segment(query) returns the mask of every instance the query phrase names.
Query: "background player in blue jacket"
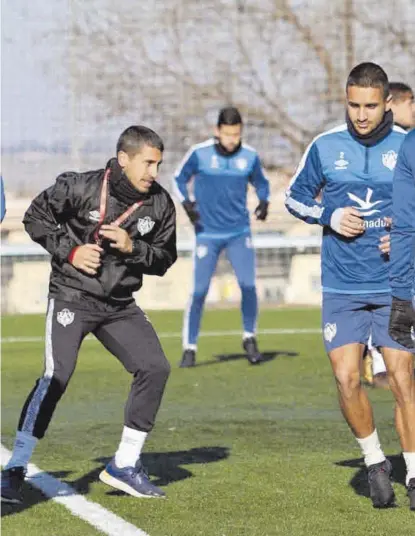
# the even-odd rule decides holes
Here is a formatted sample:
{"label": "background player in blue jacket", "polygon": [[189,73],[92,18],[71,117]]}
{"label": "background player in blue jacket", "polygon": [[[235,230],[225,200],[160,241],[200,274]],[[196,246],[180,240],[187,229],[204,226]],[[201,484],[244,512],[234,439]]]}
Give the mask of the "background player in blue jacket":
{"label": "background player in blue jacket", "polygon": [[[392,306],[390,319],[389,332],[392,338],[400,344],[409,348],[414,348],[414,332],[415,316],[413,308],[415,304],[414,297],[415,223],[415,129],[407,135],[401,149],[395,171],[393,191],[393,223],[391,234],[390,280],[392,292]],[[395,371],[391,376],[391,380],[399,375],[407,388],[398,390],[399,394],[402,399],[401,405],[406,411],[408,427],[406,444],[402,446],[407,469],[407,476],[406,480],[411,507],[415,511],[415,381],[413,373],[413,362],[406,359],[395,361]]]}
{"label": "background player in blue jacket", "polygon": [[[247,191],[249,182],[255,189],[260,202],[255,212],[257,220],[265,220],[268,212],[269,198],[269,184],[263,172],[257,152],[241,141],[242,133],[242,119],[238,110],[232,106],[220,110],[215,137],[190,148],[176,171],[174,181],[175,190],[190,220],[195,227],[196,237],[194,260],[194,283],[189,305],[184,317],[183,336],[183,354],[180,367],[194,366],[201,319],[205,300],[221,251],[225,249],[229,260],[235,272],[242,293],[243,347],[252,365],[261,361],[255,336],[257,315],[257,297],[255,283],[255,255],[251,240],[250,225],[250,218],[247,208]],[[194,200],[191,200],[188,187],[192,178]]]}
{"label": "background player in blue jacket", "polygon": [[[396,399],[397,429],[404,452],[408,444],[409,416],[410,386],[406,378],[397,373],[399,362],[412,363],[412,356],[405,347],[394,341],[388,334],[388,324],[391,302],[388,268],[388,256],[382,253],[384,236],[392,213],[392,179],[398,153],[406,132],[393,124],[387,75],[380,66],[372,63],[364,63],[355,67],[349,75],[347,83],[347,108],[346,123],[316,137],[305,152],[287,192],[286,205],[291,213],[310,224],[320,224],[323,228],[323,240],[321,256],[323,296],[322,320],[324,340],[336,380],[342,413],[361,447],[367,468],[371,499],[375,507],[386,507],[394,503],[394,494],[390,479],[391,465],[383,453],[374,423],[372,410],[366,393],[360,383],[360,364],[367,340],[371,332],[374,345],[380,347],[391,377],[391,388]],[[316,196],[321,193],[321,202],[316,202]]]}

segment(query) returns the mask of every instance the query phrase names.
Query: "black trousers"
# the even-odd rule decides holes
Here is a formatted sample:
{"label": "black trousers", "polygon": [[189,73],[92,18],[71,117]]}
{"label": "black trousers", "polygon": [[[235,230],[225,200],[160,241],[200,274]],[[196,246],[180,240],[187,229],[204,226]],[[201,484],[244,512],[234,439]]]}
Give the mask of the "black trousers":
{"label": "black trousers", "polygon": [[170,371],[170,366],[166,358],[154,329],[142,310],[134,304],[119,310],[97,310],[83,309],[81,304],[60,301],[52,298],[49,302],[46,323],[44,372],[27,398],[20,417],[18,429],[39,438],[43,437],[51,420],[55,407],[65,391],[75,368],[81,343],[87,334],[93,333],[97,338],[122,364],[133,377],[131,388],[125,408],[124,424],[130,428],[147,432],[152,429]]}

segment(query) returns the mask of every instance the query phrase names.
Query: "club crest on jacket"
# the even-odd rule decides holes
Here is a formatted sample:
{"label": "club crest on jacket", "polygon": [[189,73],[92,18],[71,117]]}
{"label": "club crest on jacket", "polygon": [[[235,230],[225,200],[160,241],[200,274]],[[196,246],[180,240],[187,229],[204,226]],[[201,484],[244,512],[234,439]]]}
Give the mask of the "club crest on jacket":
{"label": "club crest on jacket", "polygon": [[142,236],[150,232],[153,228],[155,224],[155,222],[148,216],[147,216],[143,218],[139,218],[137,224],[137,228],[139,232]]}

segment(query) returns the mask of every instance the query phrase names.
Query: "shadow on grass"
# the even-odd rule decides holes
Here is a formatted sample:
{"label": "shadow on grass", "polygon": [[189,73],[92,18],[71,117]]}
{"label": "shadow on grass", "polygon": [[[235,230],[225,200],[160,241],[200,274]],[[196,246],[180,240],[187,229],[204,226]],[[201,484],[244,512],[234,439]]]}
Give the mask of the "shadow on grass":
{"label": "shadow on grass", "polygon": [[[356,458],[358,459],[353,459],[336,462],[335,465],[343,467],[357,468],[358,469],[349,482],[350,486],[354,489],[357,495],[363,496],[369,498],[370,496],[367,478],[367,472],[363,458]],[[402,455],[395,455],[391,456],[387,456],[392,465],[392,477],[393,481],[399,484],[405,485],[406,468],[404,459],[403,459]]]}
{"label": "shadow on grass", "polygon": [[[197,367],[207,366],[227,362],[241,360],[247,360],[246,353],[234,353],[232,354],[218,354],[213,356],[213,359],[201,362],[196,364]],[[295,357],[299,355],[298,352],[288,351],[267,351],[262,353],[262,361],[256,365],[259,365],[271,361],[278,357],[284,356],[285,357]]]}
{"label": "shadow on grass", "polygon": [[[206,464],[221,461],[228,458],[230,452],[228,447],[213,446],[215,447],[199,447],[184,451],[144,453],[141,458],[153,483],[159,486],[166,486],[171,483],[187,479],[193,476],[193,472],[182,466],[197,464]],[[107,457],[101,457],[94,460],[100,464],[93,470],[76,480],[70,480],[70,471],[48,473],[53,477],[61,480],[72,487],[78,494],[85,495],[89,493],[91,484],[99,480],[99,474],[111,458]],[[10,505],[2,502],[1,517],[17,514],[49,499],[40,491],[31,485],[30,480],[25,482],[23,490],[24,503],[20,505]],[[125,495],[122,491],[108,491],[108,495]],[[56,488],[56,495],[59,495],[59,484]]]}

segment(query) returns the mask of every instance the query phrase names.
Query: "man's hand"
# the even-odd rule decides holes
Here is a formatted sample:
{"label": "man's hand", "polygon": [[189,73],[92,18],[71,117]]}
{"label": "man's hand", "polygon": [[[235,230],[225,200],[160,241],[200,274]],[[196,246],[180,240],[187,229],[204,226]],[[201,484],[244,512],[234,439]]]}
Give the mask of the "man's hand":
{"label": "man's hand", "polygon": [[[379,248],[382,254],[387,255],[391,254],[390,253],[390,234],[388,234],[381,237],[380,242]],[[386,228],[389,230],[392,224],[392,218],[388,217],[384,218],[386,224]]]}
{"label": "man's hand", "polygon": [[392,296],[392,303],[389,324],[389,334],[393,340],[407,348],[414,348],[414,343],[413,337],[414,333],[414,325],[415,315],[411,301],[403,300]]}
{"label": "man's hand", "polygon": [[101,247],[95,244],[85,244],[77,247],[70,262],[76,268],[90,275],[96,275],[98,269],[101,264],[100,256],[103,251]]}
{"label": "man's hand", "polygon": [[121,252],[127,254],[132,253],[133,249],[133,243],[130,237],[127,232],[123,229],[113,224],[108,225],[102,225],[99,231],[99,235],[106,238],[110,241],[110,247],[117,249]]}
{"label": "man's hand", "polygon": [[361,235],[364,231],[364,222],[360,212],[356,208],[350,207],[346,207],[342,208],[339,208],[334,211],[331,217],[330,223],[330,227],[340,235],[350,238]]}
{"label": "man's hand", "polygon": [[258,205],[254,212],[256,219],[261,221],[265,221],[268,215],[268,212],[269,202],[264,200],[261,200]]}
{"label": "man's hand", "polygon": [[195,227],[196,223],[200,220],[200,215],[198,211],[196,209],[196,202],[191,201],[187,200],[182,203],[183,207],[185,210],[189,219]]}

